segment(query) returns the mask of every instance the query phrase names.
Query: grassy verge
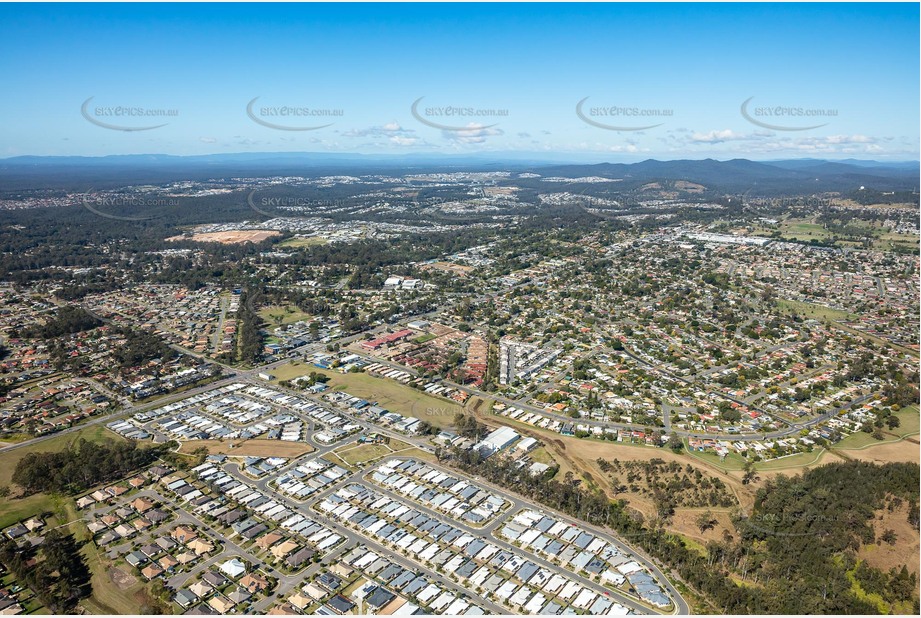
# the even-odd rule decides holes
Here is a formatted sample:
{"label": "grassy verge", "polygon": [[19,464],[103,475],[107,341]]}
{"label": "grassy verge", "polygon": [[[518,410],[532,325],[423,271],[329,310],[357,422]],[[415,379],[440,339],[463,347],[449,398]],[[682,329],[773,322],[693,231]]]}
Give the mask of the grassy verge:
{"label": "grassy verge", "polygon": [[760,462],[755,464],[756,470],[763,471],[769,471],[805,467],[819,462],[826,452],[824,448],[817,448],[810,452],[805,452],[796,454],[765,462]]}

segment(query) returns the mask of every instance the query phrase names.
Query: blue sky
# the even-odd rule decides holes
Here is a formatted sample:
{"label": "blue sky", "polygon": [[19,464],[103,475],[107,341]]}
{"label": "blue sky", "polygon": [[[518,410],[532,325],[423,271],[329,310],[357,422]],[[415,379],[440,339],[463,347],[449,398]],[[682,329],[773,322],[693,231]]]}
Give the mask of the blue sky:
{"label": "blue sky", "polygon": [[[562,159],[630,161],[652,158],[775,158],[806,157],[904,160],[919,159],[919,4],[618,4],[406,5],[398,4],[282,5],[198,4],[73,5],[5,4],[0,5],[0,70],[6,95],[0,99],[0,157],[22,155],[195,154],[273,151],[389,153],[512,153]],[[139,109],[172,112],[172,116],[141,116]],[[102,127],[139,128],[164,124],[157,129],[126,131]]]}

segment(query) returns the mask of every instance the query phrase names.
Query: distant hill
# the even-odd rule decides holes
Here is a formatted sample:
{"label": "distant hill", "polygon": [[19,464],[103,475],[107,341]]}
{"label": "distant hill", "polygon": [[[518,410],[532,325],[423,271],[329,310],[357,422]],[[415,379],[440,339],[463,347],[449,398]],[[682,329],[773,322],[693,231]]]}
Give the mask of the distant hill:
{"label": "distant hill", "polygon": [[878,191],[904,191],[917,189],[919,182],[919,162],[883,162],[856,160],[835,161],[807,159],[760,162],[743,159],[720,161],[715,159],[662,161],[651,159],[634,163],[562,164],[527,158],[519,153],[485,153],[470,155],[435,156],[427,154],[385,155],[365,155],[354,153],[276,153],[242,153],[182,156],[152,154],[75,157],[20,156],[0,160],[0,177],[9,188],[27,188],[35,185],[61,187],[84,183],[100,188],[108,185],[163,182],[180,179],[201,180],[209,178],[248,175],[307,175],[406,171],[529,171],[545,176],[581,177],[596,176],[625,179],[625,187],[639,183],[683,180],[701,184],[713,191],[726,192],[752,191],[757,193],[838,191],[850,193],[862,186]]}
{"label": "distant hill", "polygon": [[632,164],[566,165],[534,168],[537,173],[576,177],[587,176],[601,176],[641,182],[684,180],[702,184],[710,189],[729,192],[751,190],[756,193],[837,191],[849,193],[863,186],[880,191],[913,190],[919,185],[918,163],[905,163],[889,165],[881,163],[873,166],[819,160],[771,162],[758,162],[742,159],[719,161],[713,159],[660,161],[651,159]]}

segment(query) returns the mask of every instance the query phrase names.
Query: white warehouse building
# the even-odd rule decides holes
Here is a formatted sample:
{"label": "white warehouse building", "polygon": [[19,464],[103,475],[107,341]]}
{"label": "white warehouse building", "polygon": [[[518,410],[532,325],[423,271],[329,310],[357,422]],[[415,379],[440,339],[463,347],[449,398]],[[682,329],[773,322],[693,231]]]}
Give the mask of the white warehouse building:
{"label": "white warehouse building", "polygon": [[509,427],[502,427],[493,431],[474,447],[479,450],[485,450],[490,455],[505,448],[515,442],[520,438],[519,434]]}

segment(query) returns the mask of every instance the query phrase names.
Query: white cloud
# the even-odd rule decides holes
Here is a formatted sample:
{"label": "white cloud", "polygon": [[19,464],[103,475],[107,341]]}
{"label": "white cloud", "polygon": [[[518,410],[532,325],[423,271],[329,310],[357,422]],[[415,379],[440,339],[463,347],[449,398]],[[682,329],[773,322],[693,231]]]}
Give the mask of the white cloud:
{"label": "white cloud", "polygon": [[341,133],[345,137],[384,137],[401,136],[408,137],[416,132],[411,129],[405,129],[398,123],[394,121],[385,124],[381,126],[374,126],[362,129],[352,129]]}
{"label": "white cloud", "polygon": [[420,140],[415,137],[407,137],[399,135],[394,135],[389,138],[389,141],[393,144],[400,146],[410,146],[415,144]]}
{"label": "white cloud", "polygon": [[505,135],[503,130],[493,127],[486,127],[472,122],[468,127],[462,130],[442,130],[442,136],[450,141],[463,144],[481,144],[486,142],[489,137]]}
{"label": "white cloud", "polygon": [[706,133],[693,132],[688,139],[694,143],[705,143],[712,144],[721,143],[729,141],[746,141],[766,137],[767,135],[762,133],[744,134],[737,133],[730,129],[724,129],[722,130],[712,130]]}

